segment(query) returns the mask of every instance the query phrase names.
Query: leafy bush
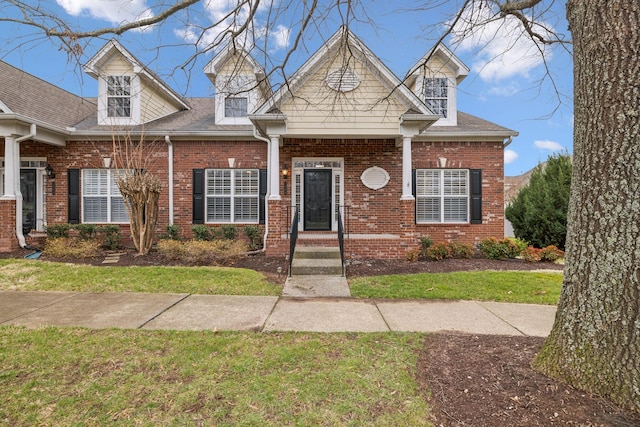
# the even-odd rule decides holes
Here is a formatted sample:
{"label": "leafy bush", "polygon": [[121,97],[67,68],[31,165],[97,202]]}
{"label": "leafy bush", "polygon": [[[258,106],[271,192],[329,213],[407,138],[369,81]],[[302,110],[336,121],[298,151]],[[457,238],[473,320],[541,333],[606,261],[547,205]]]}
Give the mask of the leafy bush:
{"label": "leafy bush", "polygon": [[207,241],[212,240],[213,234],[213,230],[209,227],[205,225],[193,225],[191,229],[195,240],[202,241]]}
{"label": "leafy bush", "polygon": [[421,249],[417,248],[410,250],[406,253],[405,258],[406,256],[407,261],[412,262],[416,262],[418,259],[421,253]]}
{"label": "leafy bush", "polygon": [[162,237],[163,239],[176,240],[180,240],[179,231],[179,226],[174,224],[167,225],[166,232]]}
{"label": "leafy bush", "polygon": [[419,238],[419,241],[422,252],[422,254],[426,255],[427,251],[431,246],[433,243],[433,241],[431,237],[427,235],[426,235]]}
{"label": "leafy bush", "polygon": [[533,171],[528,185],[521,189],[518,195],[505,210],[506,217],[512,223],[515,236],[528,241],[534,246],[540,248],[553,245],[563,249],[565,244],[566,234],[567,215],[571,184],[572,166],[570,155],[566,153],[549,157],[545,165],[539,165]]}
{"label": "leafy bush", "polygon": [[532,262],[538,262],[541,260],[540,253],[541,250],[532,246],[530,246],[526,248],[521,252],[521,255],[525,261]]}
{"label": "leafy bush", "polygon": [[119,249],[121,246],[121,237],[120,226],[111,224],[100,227],[99,231],[103,233],[104,235],[103,245],[107,247],[108,249],[113,250]]}
{"label": "leafy bush", "polygon": [[434,261],[440,261],[446,258],[451,258],[452,256],[449,244],[443,242],[439,242],[432,245],[428,248],[426,252],[426,256],[430,259]]}
{"label": "leafy bush", "polygon": [[560,250],[554,245],[550,245],[540,250],[540,257],[541,261],[554,262],[564,257],[564,252]]}
{"label": "leafy bush", "polygon": [[51,225],[47,225],[45,230],[48,238],[50,239],[63,238],[69,238],[69,231],[71,228],[71,224],[53,224]]}
{"label": "leafy bush", "polygon": [[237,239],[238,234],[237,227],[232,224],[225,224],[216,229],[215,236],[223,239],[224,240],[233,240]]}
{"label": "leafy bush", "polygon": [[244,227],[244,233],[249,240],[249,246],[251,250],[255,250],[260,248],[262,246],[262,242],[263,234],[262,230],[259,226],[255,225],[248,225]]}
{"label": "leafy bush", "polygon": [[93,239],[98,231],[98,226],[94,224],[76,224],[72,228],[78,231],[79,238],[84,240]]}
{"label": "leafy bush", "polygon": [[245,242],[236,240],[216,240],[212,241],[198,240],[194,240],[180,242],[173,240],[162,240],[158,242],[157,250],[160,255],[169,260],[178,261],[188,264],[197,265],[213,265],[230,259],[237,258],[245,255],[247,250],[247,246]]}
{"label": "leafy bush", "polygon": [[496,259],[500,260],[505,259],[512,259],[517,257],[522,251],[520,244],[513,239],[505,238],[499,240],[495,238],[488,238],[482,240],[478,246],[479,249],[483,256],[490,259]]}
{"label": "leafy bush", "polygon": [[85,239],[62,237],[55,238],[47,238],[44,249],[45,254],[57,258],[90,258],[98,256],[100,253],[100,242],[94,239]]}
{"label": "leafy bush", "polygon": [[456,258],[463,258],[467,259],[473,257],[473,248],[471,244],[467,244],[459,242],[453,241],[448,244],[449,249],[451,254],[451,257]]}

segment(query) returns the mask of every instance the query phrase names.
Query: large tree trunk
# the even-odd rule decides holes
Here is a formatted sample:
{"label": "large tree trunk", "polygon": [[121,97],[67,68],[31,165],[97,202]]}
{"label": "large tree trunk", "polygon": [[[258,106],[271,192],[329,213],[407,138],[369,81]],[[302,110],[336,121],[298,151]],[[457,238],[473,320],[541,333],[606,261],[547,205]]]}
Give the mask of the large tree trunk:
{"label": "large tree trunk", "polygon": [[563,287],[553,330],[533,365],[548,375],[559,378],[578,388],[605,396],[624,407],[640,411],[640,115],[640,2],[627,0],[567,0],[567,14],[574,43],[574,102],[575,106],[574,159],[571,200],[569,208],[566,263]]}

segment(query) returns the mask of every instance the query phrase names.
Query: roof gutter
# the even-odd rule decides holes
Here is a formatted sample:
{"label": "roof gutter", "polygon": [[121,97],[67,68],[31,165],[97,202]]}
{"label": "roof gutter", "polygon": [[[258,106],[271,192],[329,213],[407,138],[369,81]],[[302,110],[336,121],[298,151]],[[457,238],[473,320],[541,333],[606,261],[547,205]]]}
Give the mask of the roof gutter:
{"label": "roof gutter", "polygon": [[15,139],[15,143],[17,148],[14,152],[14,159],[9,160],[16,164],[15,172],[18,176],[18,179],[14,180],[14,189],[16,197],[16,219],[15,223],[16,227],[16,238],[17,236],[21,248],[31,249],[26,243],[22,228],[23,224],[22,213],[23,215],[23,196],[21,192],[19,174],[20,176],[20,148],[19,144],[25,140],[32,139],[36,136],[37,128],[36,123],[30,123],[30,133],[21,137]]}
{"label": "roof gutter", "polygon": [[505,148],[510,145],[513,140],[513,136],[509,136],[507,140],[503,143],[503,148]]}

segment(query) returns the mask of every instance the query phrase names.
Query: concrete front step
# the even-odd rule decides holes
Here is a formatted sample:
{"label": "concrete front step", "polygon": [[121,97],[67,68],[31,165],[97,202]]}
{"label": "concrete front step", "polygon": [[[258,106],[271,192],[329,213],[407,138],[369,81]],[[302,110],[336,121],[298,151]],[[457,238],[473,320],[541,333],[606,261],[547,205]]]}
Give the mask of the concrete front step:
{"label": "concrete front step", "polygon": [[342,275],[342,267],[340,259],[302,259],[294,257],[291,273],[293,275]]}
{"label": "concrete front step", "polygon": [[337,247],[326,247],[304,246],[298,246],[295,250],[294,259],[336,259],[340,260],[340,249]]}

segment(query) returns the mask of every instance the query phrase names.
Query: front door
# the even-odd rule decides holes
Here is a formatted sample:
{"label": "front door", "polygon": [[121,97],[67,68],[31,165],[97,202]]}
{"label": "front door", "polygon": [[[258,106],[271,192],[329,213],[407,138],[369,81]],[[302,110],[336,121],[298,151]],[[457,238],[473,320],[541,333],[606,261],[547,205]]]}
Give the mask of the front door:
{"label": "front door", "polygon": [[28,228],[36,229],[37,209],[37,184],[36,169],[20,169],[20,190],[23,198],[22,213],[23,228],[26,230]]}
{"label": "front door", "polygon": [[331,230],[332,208],[332,169],[304,169],[304,229],[309,231],[316,230]]}

